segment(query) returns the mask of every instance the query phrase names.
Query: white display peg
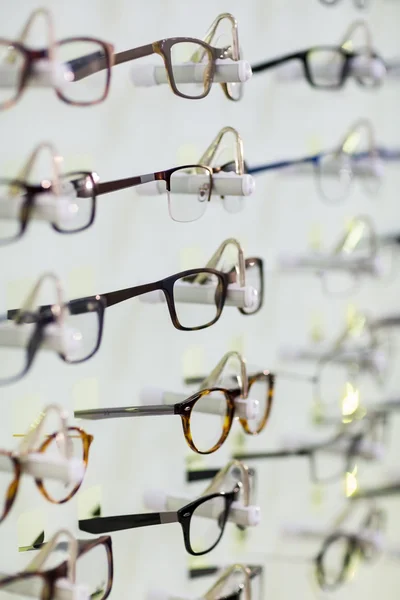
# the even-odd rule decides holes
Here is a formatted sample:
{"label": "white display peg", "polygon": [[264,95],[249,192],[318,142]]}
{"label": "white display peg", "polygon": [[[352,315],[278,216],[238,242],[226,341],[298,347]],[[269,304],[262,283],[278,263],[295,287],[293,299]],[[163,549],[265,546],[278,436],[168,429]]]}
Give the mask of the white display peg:
{"label": "white display peg", "polygon": [[[47,455],[43,453],[30,452],[25,455],[23,454],[19,457],[22,473],[30,475],[36,479],[50,479],[59,481],[68,484],[82,481],[85,471],[85,467],[84,462],[80,459],[73,457],[69,459]],[[12,473],[14,470],[13,464],[8,456],[0,453],[0,471]]]}
{"label": "white display peg", "polygon": [[[215,60],[215,72],[213,78],[213,83],[246,83],[252,76],[252,71],[249,62],[245,60],[234,61],[229,59]],[[164,66],[152,64],[150,65],[136,65],[131,68],[131,80],[135,87],[149,87],[169,83],[167,72]],[[203,87],[206,75],[210,65],[203,63],[186,62],[172,65],[174,78],[176,84],[198,84]]]}
{"label": "white display peg", "polygon": [[[181,393],[169,392],[157,387],[148,386],[142,388],[139,395],[139,400],[142,405],[173,405],[186,400],[188,396]],[[237,416],[248,420],[255,419],[259,416],[259,400],[250,398],[239,398],[235,400],[235,407]],[[226,406],[220,402],[216,402],[215,397],[211,396],[203,396],[201,400],[196,405],[196,413],[214,414],[224,416],[226,413]]]}
{"label": "white display peg", "polygon": [[[29,77],[29,87],[36,87],[44,88],[60,86],[73,80],[73,73],[66,67],[58,62],[54,63],[45,59],[35,62]],[[6,57],[0,67],[0,88],[18,88],[21,83],[21,68],[11,63],[7,64]]]}
{"label": "white display peg", "polygon": [[[249,196],[255,192],[255,179],[249,174],[240,175],[232,171],[216,173],[212,175],[213,186],[212,191],[215,194],[221,196]],[[170,183],[170,194],[181,194],[198,195],[209,183],[209,178],[206,174],[186,173],[182,170],[175,173],[171,176]],[[166,193],[166,186],[165,181],[152,181],[137,187],[135,191],[140,196],[152,196]]]}
{"label": "white display peg", "polygon": [[[332,440],[332,444],[322,444],[323,440],[319,436],[290,434],[284,436],[280,441],[280,448],[282,451],[293,452],[299,448],[308,447],[316,447],[321,452],[332,454],[345,454],[348,450],[348,441],[344,438],[339,437],[337,440]],[[357,448],[357,455],[366,460],[382,460],[385,453],[385,448],[383,444],[362,439]]]}
{"label": "white display peg", "polygon": [[[174,496],[165,493],[161,490],[153,490],[146,490],[143,497],[144,504],[148,509],[159,512],[168,511],[176,511],[192,501],[194,499]],[[254,505],[246,506],[236,501],[231,506],[228,516],[228,521],[246,527],[259,525],[261,518],[261,511],[259,507]],[[210,501],[199,506],[196,510],[196,516],[200,516],[212,519],[218,519],[220,515],[221,509],[219,504]]]}
{"label": "white display peg", "polygon": [[[82,334],[78,329],[51,323],[45,326],[44,340],[41,345],[40,349],[49,350],[68,356],[72,356],[79,350],[82,340]],[[28,347],[36,326],[34,323],[19,323],[13,320],[0,322],[0,347],[10,347],[27,349]]]}
{"label": "white display peg", "polygon": [[[179,303],[208,304],[215,304],[215,300],[216,288],[215,284],[208,284],[192,283],[179,281],[174,284],[174,300]],[[242,287],[237,284],[229,284],[225,302],[225,306],[231,306],[250,309],[258,304],[258,291],[251,286]],[[139,300],[144,303],[162,303],[166,301],[162,290],[155,290],[139,297]]]}
{"label": "white display peg", "polygon": [[278,256],[277,261],[278,269],[284,272],[302,270],[310,270],[322,272],[333,271],[343,271],[347,272],[353,276],[368,275],[375,277],[379,277],[382,273],[383,269],[379,257],[369,258],[355,257],[340,255],[324,254],[290,254],[286,253]]}
{"label": "white display peg", "polygon": [[[388,70],[380,59],[367,56],[359,56],[352,59],[350,68],[352,75],[359,78],[369,78],[379,83],[387,76]],[[280,66],[276,70],[276,78],[281,82],[290,82],[304,79],[304,65],[299,61],[294,60]],[[338,81],[338,66],[333,58],[331,62],[327,61],[325,64],[321,63],[313,67],[313,77],[318,79]]]}
{"label": "white display peg", "polygon": [[[64,195],[57,196],[51,193],[40,193],[35,195],[35,200],[29,215],[30,219],[45,221],[56,224],[60,223],[71,222],[76,218],[79,212],[79,206],[71,197]],[[0,219],[19,219],[23,208],[26,202],[26,197],[22,195],[13,195],[0,197]]]}
{"label": "white display peg", "polygon": [[[90,600],[92,597],[87,586],[79,584],[73,584],[66,579],[60,579],[56,581],[54,590],[52,596],[51,596],[53,600]],[[11,594],[10,599],[14,595],[18,595],[19,598],[29,596],[27,597],[37,598],[40,600],[43,598],[43,582],[36,577],[34,578],[19,579],[7,585],[3,591],[7,593]],[[1,579],[8,576],[4,574],[0,574]]]}

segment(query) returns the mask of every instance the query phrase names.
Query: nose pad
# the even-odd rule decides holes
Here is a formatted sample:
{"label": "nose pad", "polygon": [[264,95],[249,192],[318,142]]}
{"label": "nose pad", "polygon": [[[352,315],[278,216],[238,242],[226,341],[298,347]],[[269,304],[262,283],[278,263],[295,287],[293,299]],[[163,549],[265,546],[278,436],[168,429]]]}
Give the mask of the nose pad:
{"label": "nose pad", "polygon": [[210,188],[210,184],[208,183],[204,183],[204,184],[200,186],[198,193],[198,200],[199,202],[203,202],[207,201],[209,193]]}

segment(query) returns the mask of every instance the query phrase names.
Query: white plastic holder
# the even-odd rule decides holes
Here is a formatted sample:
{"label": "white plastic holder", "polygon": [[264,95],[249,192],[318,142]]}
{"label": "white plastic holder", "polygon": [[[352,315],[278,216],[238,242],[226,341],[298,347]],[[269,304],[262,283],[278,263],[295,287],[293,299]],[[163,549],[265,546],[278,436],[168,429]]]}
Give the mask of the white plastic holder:
{"label": "white plastic holder", "polygon": [[[249,196],[254,193],[255,187],[255,180],[250,174],[239,175],[234,172],[221,172],[212,175],[213,185],[212,191],[215,195],[224,196]],[[209,178],[207,175],[186,173],[182,171],[174,174],[170,179],[171,194],[180,194],[199,195],[202,189],[209,184]],[[136,193],[140,196],[151,196],[165,194],[166,190],[165,181],[150,181],[143,185],[137,186]]]}
{"label": "white plastic holder", "polygon": [[[213,83],[245,83],[252,77],[252,71],[249,62],[244,60],[235,61],[228,59],[218,59],[216,62],[216,67],[213,79]],[[160,65],[150,64],[152,65],[135,65],[131,70],[131,79],[133,84],[137,87],[149,87],[168,83],[168,77],[165,67]],[[204,77],[208,68],[208,64],[187,62],[179,64],[173,65],[174,78],[176,84],[199,84],[199,87],[204,85]]]}
{"label": "white plastic holder", "polygon": [[[139,400],[142,405],[172,405],[183,401],[187,399],[187,395],[181,393],[169,392],[157,387],[147,386],[141,389],[139,396]],[[235,407],[238,417],[250,420],[258,417],[259,413],[259,401],[250,397],[245,399],[235,399]],[[226,414],[226,408],[218,402],[211,396],[204,396],[196,406],[196,412],[208,414],[213,414],[223,416]]]}
{"label": "white plastic holder", "polygon": [[[189,282],[178,281],[174,285],[174,300],[179,303],[200,304],[215,304],[215,297],[216,287],[212,284],[189,283]],[[258,291],[251,286],[242,287],[237,284],[229,284],[225,304],[225,306],[231,306],[250,309],[257,304],[258,298]],[[139,297],[139,300],[144,303],[165,303],[165,298],[164,293],[160,290],[155,290]]]}
{"label": "white plastic holder", "polygon": [[[364,78],[370,78],[380,82],[387,75],[387,70],[380,59],[372,58],[365,56],[357,56],[351,63],[351,72],[355,77]],[[281,82],[291,82],[304,79],[304,69],[303,65],[300,61],[294,60],[284,64],[276,69],[276,78]],[[315,78],[330,79],[337,82],[338,74],[338,70],[337,65],[333,60],[331,64],[327,60],[327,63],[314,66],[313,73]]]}
{"label": "white plastic holder", "polygon": [[[289,436],[285,435],[281,441],[281,449],[285,451],[293,451],[301,447],[315,446],[317,447],[325,441],[320,439],[322,438],[309,435],[299,436],[291,434]],[[359,445],[357,455],[366,460],[382,460],[385,453],[384,445],[379,443],[363,439]],[[333,454],[345,454],[348,450],[348,444],[345,439],[339,438],[337,441],[326,446],[322,445],[318,451]]]}
{"label": "white plastic holder", "polygon": [[[53,596],[51,597],[55,600],[90,600],[91,596],[87,586],[79,584],[73,584],[66,579],[61,579],[56,582]],[[26,596],[39,599],[42,598],[42,585],[38,578],[31,579],[27,578],[26,580],[22,579],[16,581],[6,587],[5,592],[12,594],[18,594],[19,597]],[[0,577],[8,577],[4,574],[0,574]]]}
{"label": "white plastic holder", "polygon": [[[22,473],[30,475],[36,479],[43,479],[45,478],[60,481],[67,484],[78,482],[82,480],[85,472],[85,466],[83,461],[77,458],[73,457],[69,459],[47,455],[44,453],[30,453],[18,457],[20,461]],[[6,455],[0,454],[0,471],[13,473],[13,463]]]}
{"label": "white plastic holder", "polygon": [[[72,222],[79,212],[79,207],[74,199],[70,197],[62,195],[58,196],[51,193],[40,193],[35,195],[35,201],[30,214],[30,219],[58,223]],[[19,219],[22,208],[26,200],[25,196],[17,195],[8,197],[0,197],[0,219]]]}
{"label": "white plastic holder", "polygon": [[[69,76],[70,70],[65,66],[58,62],[54,63],[46,59],[43,59],[39,61],[35,61],[32,72],[29,79],[29,86],[34,87],[46,88],[51,87],[60,86],[71,80]],[[21,69],[12,64],[7,64],[7,61],[0,65],[0,88],[19,88],[21,77]]]}
{"label": "white plastic holder", "polygon": [[[61,327],[56,324],[48,324],[45,328],[45,337],[40,349],[51,350],[69,356],[73,355],[80,347],[82,339],[82,333],[77,329],[64,326]],[[23,323],[19,324],[12,320],[4,322],[0,322],[0,347],[20,348],[27,349],[34,330],[36,326],[34,323]]]}
{"label": "white plastic holder", "polygon": [[[147,508],[156,512],[171,511],[176,511],[192,501],[193,498],[178,497],[167,494],[161,490],[153,490],[144,491],[144,503]],[[245,507],[239,502],[234,502],[232,505],[228,515],[228,521],[246,527],[259,525],[261,518],[261,512],[260,507],[253,505]],[[218,519],[220,512],[220,506],[210,502],[199,506],[196,510],[196,515],[212,519]]]}
{"label": "white plastic holder", "polygon": [[277,258],[278,268],[282,271],[287,272],[301,270],[305,269],[319,272],[332,271],[346,271],[355,276],[361,275],[380,276],[382,272],[381,264],[377,257],[373,258],[359,258],[344,256],[337,256],[326,254],[306,254],[302,255],[290,254],[282,254]]}

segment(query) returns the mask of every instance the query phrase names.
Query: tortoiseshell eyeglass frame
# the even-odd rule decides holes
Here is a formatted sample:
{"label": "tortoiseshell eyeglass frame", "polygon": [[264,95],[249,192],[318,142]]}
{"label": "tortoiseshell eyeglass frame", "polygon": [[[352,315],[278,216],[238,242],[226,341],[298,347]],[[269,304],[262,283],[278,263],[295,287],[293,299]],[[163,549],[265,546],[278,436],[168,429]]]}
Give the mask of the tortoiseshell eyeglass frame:
{"label": "tortoiseshell eyeglass frame", "polygon": [[[45,453],[48,447],[55,441],[60,445],[60,451],[68,458],[72,457],[71,438],[80,438],[82,445],[82,456],[76,458],[81,458],[84,464],[84,471],[82,477],[67,495],[60,500],[55,500],[47,490],[45,482],[41,479],[35,479],[35,483],[43,496],[50,502],[54,504],[63,504],[72,498],[80,488],[84,477],[89,457],[89,450],[94,437],[80,428],[67,426],[67,413],[56,405],[49,405],[43,410],[25,435],[21,436],[22,440],[16,450],[9,452],[0,449],[0,455],[9,460],[12,465],[12,471],[13,476],[7,490],[3,508],[0,514],[0,523],[6,518],[12,507],[18,491],[20,479],[23,471],[21,462],[31,453],[40,454]],[[55,411],[60,422],[60,429],[50,435],[46,436],[44,441],[38,445],[43,433],[43,425],[49,413]]]}
{"label": "tortoiseshell eyeglass frame", "polygon": [[[0,580],[0,590],[20,581],[27,581],[41,579],[43,584],[41,600],[50,600],[55,597],[55,591],[57,580],[67,580],[73,584],[75,580],[75,575],[71,573],[71,565],[67,559],[54,568],[46,570],[39,568],[30,570],[22,571],[13,575],[2,577]],[[107,584],[103,594],[99,598],[105,600],[109,596],[112,589],[114,572],[113,563],[112,541],[110,536],[105,535],[94,539],[82,540],[77,540],[77,553],[73,560],[73,570],[75,570],[75,562],[81,557],[97,547],[104,546],[107,557],[108,573]],[[55,545],[53,549],[63,548],[67,549],[67,544],[62,542]],[[39,545],[44,549],[50,542]]]}

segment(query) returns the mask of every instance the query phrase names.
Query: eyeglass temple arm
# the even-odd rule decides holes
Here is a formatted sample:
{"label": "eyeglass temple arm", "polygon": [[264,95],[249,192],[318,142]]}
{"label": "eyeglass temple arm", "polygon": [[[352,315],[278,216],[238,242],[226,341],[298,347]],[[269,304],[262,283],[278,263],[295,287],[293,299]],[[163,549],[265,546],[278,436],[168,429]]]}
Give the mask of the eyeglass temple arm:
{"label": "eyeglass temple arm", "polygon": [[300,456],[309,456],[316,449],[306,448],[301,448],[293,450],[285,450],[269,452],[251,453],[234,453],[233,457],[240,460],[244,460],[248,459],[251,460],[275,458],[282,458]]}
{"label": "eyeglass temple arm", "polygon": [[[117,304],[124,301],[147,293],[156,290],[160,289],[161,282],[158,281],[153,283],[145,284],[111,292],[99,295],[104,301],[107,307]],[[82,300],[89,300],[94,297],[89,297]]]}
{"label": "eyeglass temple arm", "polygon": [[400,482],[397,483],[383,486],[372,488],[361,488],[354,493],[350,498],[350,500],[355,501],[361,499],[384,497],[400,494]]}
{"label": "eyeglass temple arm", "polygon": [[[204,469],[186,470],[186,482],[194,482],[207,480],[212,479],[219,473],[220,469],[214,468],[207,468],[209,469]],[[247,473],[251,476],[255,475],[255,469],[249,468]]]}
{"label": "eyeglass temple arm", "polygon": [[91,533],[104,533],[148,526],[164,524],[178,522],[178,513],[175,511],[165,511],[167,512],[149,513],[127,515],[123,515],[108,517],[103,517],[79,520],[79,528],[83,531]]}
{"label": "eyeglass temple arm", "polygon": [[[108,57],[104,55],[103,49],[95,52],[73,59],[64,63],[67,68],[74,73],[74,78],[73,82],[81,80],[91,75],[108,68]],[[154,53],[154,44],[148,44],[146,45],[129,50],[113,54],[110,67],[150,55]]]}
{"label": "eyeglass temple arm", "polygon": [[281,56],[271,60],[262,62],[251,66],[253,74],[278,66],[286,62],[296,59],[302,59],[303,52],[297,53],[293,53]]}
{"label": "eyeglass temple arm", "polygon": [[277,162],[273,163],[269,163],[262,165],[252,166],[254,167],[247,166],[246,172],[249,174],[255,174],[259,172],[270,170],[277,170],[287,168],[298,165],[306,164],[317,165],[320,159],[325,153],[319,153],[319,154],[308,156],[302,158]]}
{"label": "eyeglass temple arm", "polygon": [[75,418],[90,420],[98,420],[127,417],[150,416],[172,415],[176,414],[176,408],[179,404],[177,405],[153,405],[134,407],[121,407],[98,409],[79,410],[74,412]]}
{"label": "eyeglass temple arm", "polygon": [[97,183],[95,187],[95,191],[96,195],[100,195],[109,193],[132,187],[154,181],[159,180],[165,180],[165,172],[156,172],[154,173],[144,174],[144,175],[117,180],[106,182],[101,183]]}

